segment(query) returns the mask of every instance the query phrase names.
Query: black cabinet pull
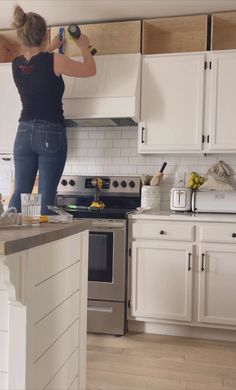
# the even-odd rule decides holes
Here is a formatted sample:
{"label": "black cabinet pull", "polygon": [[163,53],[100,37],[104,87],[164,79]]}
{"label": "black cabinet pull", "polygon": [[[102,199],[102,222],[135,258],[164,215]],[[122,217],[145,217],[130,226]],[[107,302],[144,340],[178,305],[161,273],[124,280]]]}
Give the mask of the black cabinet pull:
{"label": "black cabinet pull", "polygon": [[192,254],[190,253],[188,253],[188,271],[192,270],[191,269],[191,258]]}
{"label": "black cabinet pull", "polygon": [[236,233],[232,233],[232,237],[235,238],[236,237]]}
{"label": "black cabinet pull", "polygon": [[206,254],[202,253],[201,258],[202,258],[201,265],[201,271],[203,272],[205,270],[204,265],[205,255]]}
{"label": "black cabinet pull", "polygon": [[164,235],[165,233],[162,229],[160,232],[160,235]]}
{"label": "black cabinet pull", "polygon": [[144,143],[144,132],[145,128],[143,127],[142,126],[141,135],[141,143]]}

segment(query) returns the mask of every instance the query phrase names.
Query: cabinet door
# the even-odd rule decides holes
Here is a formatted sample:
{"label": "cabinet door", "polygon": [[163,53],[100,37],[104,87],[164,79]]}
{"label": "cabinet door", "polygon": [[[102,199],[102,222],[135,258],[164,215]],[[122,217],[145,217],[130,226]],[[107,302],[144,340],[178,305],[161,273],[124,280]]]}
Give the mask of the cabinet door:
{"label": "cabinet door", "polygon": [[204,89],[204,54],[189,55],[144,56],[142,64],[141,106],[141,123],[139,127],[139,152],[142,153],[194,151],[201,151],[202,147],[203,117]]}
{"label": "cabinet door", "polygon": [[0,107],[0,153],[12,153],[14,140],[17,128],[20,114],[21,106],[20,98],[16,87],[13,80],[12,72],[10,63],[2,63],[0,66],[0,79],[1,91],[2,95]]}
{"label": "cabinet door", "polygon": [[236,285],[235,281],[236,273],[236,245],[227,245],[207,244],[200,246],[200,250],[199,267],[198,271],[199,275],[199,286],[198,299],[199,303],[198,310],[198,321],[202,323],[236,326],[236,307],[235,303],[236,291]]}
{"label": "cabinet door", "polygon": [[209,151],[218,151],[231,152],[236,150],[235,112],[236,90],[236,79],[235,75],[236,63],[236,52],[230,53],[213,53],[208,56],[207,88],[206,103],[206,132],[209,137],[207,147]]}
{"label": "cabinet door", "polygon": [[154,241],[137,241],[132,243],[131,278],[131,315],[141,320],[147,319],[158,320],[158,319],[190,322],[192,315],[192,258],[193,248],[191,244],[167,243],[158,243]]}

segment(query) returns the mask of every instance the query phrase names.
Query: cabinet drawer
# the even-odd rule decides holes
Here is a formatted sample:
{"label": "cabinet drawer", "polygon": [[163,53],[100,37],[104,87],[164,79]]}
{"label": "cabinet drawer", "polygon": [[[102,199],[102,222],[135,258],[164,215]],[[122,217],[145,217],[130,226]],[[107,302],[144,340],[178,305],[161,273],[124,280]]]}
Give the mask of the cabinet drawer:
{"label": "cabinet drawer", "polygon": [[193,241],[194,237],[194,225],[179,222],[161,221],[146,221],[142,222],[134,222],[131,227],[131,238],[141,239],[145,238],[146,239],[175,240],[188,241]]}
{"label": "cabinet drawer", "polygon": [[236,245],[236,224],[231,223],[227,224],[216,224],[211,223],[203,225],[200,228],[200,240],[203,242],[216,242],[235,243]]}

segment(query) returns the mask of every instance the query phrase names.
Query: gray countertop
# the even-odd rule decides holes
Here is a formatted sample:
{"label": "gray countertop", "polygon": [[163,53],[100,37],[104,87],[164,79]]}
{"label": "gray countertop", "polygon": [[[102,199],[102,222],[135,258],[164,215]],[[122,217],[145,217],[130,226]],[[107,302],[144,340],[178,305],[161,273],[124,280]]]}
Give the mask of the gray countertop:
{"label": "gray countertop", "polygon": [[50,223],[46,222],[39,225],[41,226],[29,227],[23,226],[21,225],[7,228],[7,227],[0,229],[0,255],[7,255],[41,245],[84,231],[90,229],[90,221],[83,219],[85,220],[75,220],[71,223],[66,224],[60,223]]}

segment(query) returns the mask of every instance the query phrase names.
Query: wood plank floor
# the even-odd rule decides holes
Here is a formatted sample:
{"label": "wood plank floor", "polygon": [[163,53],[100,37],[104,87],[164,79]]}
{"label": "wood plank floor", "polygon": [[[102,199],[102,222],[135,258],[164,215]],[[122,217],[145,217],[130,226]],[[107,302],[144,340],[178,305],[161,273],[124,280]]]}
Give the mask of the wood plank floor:
{"label": "wood plank floor", "polygon": [[87,386],[87,390],[236,390],[236,343],[216,341],[211,341],[169,336],[163,336],[130,332],[122,337],[88,334]]}

